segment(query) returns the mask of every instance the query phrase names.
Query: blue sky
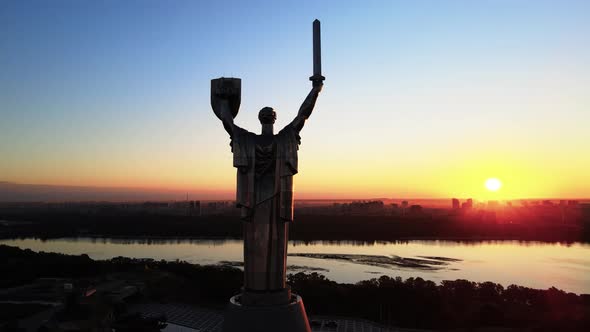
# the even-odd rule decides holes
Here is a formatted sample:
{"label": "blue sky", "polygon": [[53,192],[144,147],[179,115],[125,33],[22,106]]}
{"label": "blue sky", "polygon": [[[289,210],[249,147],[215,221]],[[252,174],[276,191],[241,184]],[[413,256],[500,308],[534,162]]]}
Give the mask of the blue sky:
{"label": "blue sky", "polygon": [[[234,182],[227,136],[209,106],[209,79],[221,76],[235,76],[243,79],[242,108],[235,122],[246,128],[258,132],[257,111],[268,104],[278,110],[278,127],[291,121],[310,87],[308,77],[312,74],[311,23],[316,17],[322,21],[323,68],[327,83],[316,110],[303,132],[301,190],[309,195],[398,194],[434,197],[471,194],[487,176],[510,175],[519,186],[506,196],[533,196],[590,194],[581,183],[589,183],[590,158],[580,155],[590,149],[589,81],[590,73],[590,2],[584,1],[493,1],[3,1],[0,5],[0,154],[0,180],[27,183],[188,188],[203,193],[213,189],[232,192]],[[535,184],[550,176],[546,186]]]}

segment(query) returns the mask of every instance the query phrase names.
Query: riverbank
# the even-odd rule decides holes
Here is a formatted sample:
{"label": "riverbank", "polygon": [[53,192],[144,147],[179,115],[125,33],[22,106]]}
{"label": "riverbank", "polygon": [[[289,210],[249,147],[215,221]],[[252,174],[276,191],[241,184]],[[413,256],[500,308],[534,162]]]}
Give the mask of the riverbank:
{"label": "riverbank", "polygon": [[[590,244],[515,241],[420,241],[289,241],[287,267],[288,273],[305,272],[317,272],[338,283],[355,283],[359,281],[381,276],[409,278],[416,277],[434,281],[464,279],[478,282],[491,281],[504,285],[517,284],[528,287],[545,289],[554,286],[574,293],[590,293]],[[26,239],[0,240],[0,244],[31,250],[76,255],[86,254],[94,260],[104,260],[122,256],[139,259],[147,258],[170,261],[183,260],[196,265],[225,264],[240,267],[243,259],[243,242],[239,240],[197,239],[163,239],[127,238],[123,239],[103,238],[76,238],[42,239],[24,238]]]}
{"label": "riverbank", "polygon": [[[439,239],[454,240],[508,240],[562,242],[590,242],[590,221],[585,221],[574,225],[554,223],[497,223],[470,217],[449,215],[395,216],[308,215],[297,215],[294,222],[290,223],[290,239],[300,241],[379,241]],[[50,213],[28,212],[17,214],[5,213],[0,218],[8,222],[0,226],[0,238],[16,238],[33,237],[45,239],[67,237],[107,237],[114,238],[137,237],[166,239],[170,238],[195,239],[203,238],[238,239],[242,238],[242,223],[237,216],[214,215],[210,216],[163,216],[150,214],[138,215],[103,214],[99,215],[87,214]]]}

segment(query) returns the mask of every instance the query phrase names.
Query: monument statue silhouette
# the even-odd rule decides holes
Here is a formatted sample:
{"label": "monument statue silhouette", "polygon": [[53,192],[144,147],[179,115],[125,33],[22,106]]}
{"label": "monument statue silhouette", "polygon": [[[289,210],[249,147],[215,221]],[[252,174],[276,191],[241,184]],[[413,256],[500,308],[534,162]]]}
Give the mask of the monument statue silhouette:
{"label": "monument statue silhouette", "polygon": [[224,331],[310,331],[309,325],[301,298],[291,292],[286,282],[286,265],[289,223],[293,221],[293,176],[298,173],[298,149],[300,142],[300,132],[313,110],[319,94],[322,89],[324,78],[321,74],[320,22],[316,19],[313,23],[313,62],[314,74],[309,78],[312,82],[312,89],[301,106],[294,120],[275,134],[274,127],[276,112],[270,107],[265,107],[260,110],[258,116],[262,126],[261,134],[257,135],[237,126],[233,121],[239,110],[241,98],[241,80],[237,78],[220,78],[211,80],[211,106],[230,136],[233,156],[233,166],[237,168],[237,181],[236,204],[241,210],[241,217],[243,221],[244,251],[244,284],[241,294],[232,297],[224,320]]}

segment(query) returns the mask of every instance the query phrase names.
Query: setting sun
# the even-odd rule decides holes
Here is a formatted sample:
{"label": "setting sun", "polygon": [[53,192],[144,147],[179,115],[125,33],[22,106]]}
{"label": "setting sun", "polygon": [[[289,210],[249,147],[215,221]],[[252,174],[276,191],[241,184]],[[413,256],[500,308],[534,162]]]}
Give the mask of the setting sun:
{"label": "setting sun", "polygon": [[486,188],[491,191],[496,191],[500,189],[502,185],[501,181],[499,179],[495,178],[490,178],[486,180],[485,185]]}

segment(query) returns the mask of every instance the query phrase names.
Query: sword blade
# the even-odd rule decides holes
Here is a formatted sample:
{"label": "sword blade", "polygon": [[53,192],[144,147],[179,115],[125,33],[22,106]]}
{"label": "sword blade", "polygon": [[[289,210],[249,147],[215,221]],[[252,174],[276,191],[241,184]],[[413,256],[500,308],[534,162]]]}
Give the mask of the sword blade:
{"label": "sword blade", "polygon": [[313,72],[314,76],[321,77],[321,41],[320,22],[317,18],[313,23]]}

